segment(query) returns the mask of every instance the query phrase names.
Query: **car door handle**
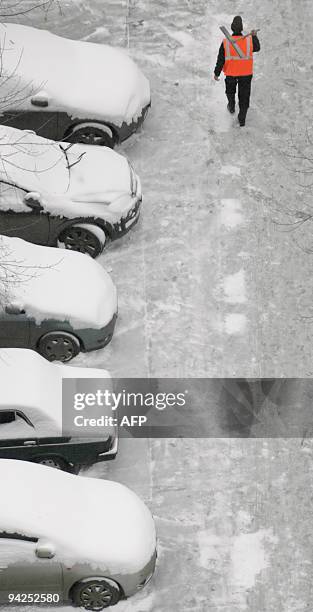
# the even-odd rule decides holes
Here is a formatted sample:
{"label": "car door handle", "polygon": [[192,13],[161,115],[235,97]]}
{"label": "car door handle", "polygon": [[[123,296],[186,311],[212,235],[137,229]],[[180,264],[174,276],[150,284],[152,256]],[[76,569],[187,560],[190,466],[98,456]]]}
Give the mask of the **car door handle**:
{"label": "car door handle", "polygon": [[36,440],[26,440],[25,442],[24,440],[24,445],[27,446],[32,446],[36,445]]}

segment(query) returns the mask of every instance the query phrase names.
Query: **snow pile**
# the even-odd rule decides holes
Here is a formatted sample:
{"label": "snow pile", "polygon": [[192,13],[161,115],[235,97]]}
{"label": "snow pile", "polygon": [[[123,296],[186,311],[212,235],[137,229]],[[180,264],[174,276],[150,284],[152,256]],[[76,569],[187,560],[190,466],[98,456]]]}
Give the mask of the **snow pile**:
{"label": "snow pile", "polygon": [[6,501],[0,505],[0,531],[16,532],[31,537],[47,539],[55,546],[58,559],[69,566],[79,563],[91,565],[94,571],[101,570],[116,574],[130,574],[140,571],[150,560],[155,550],[156,542],[154,522],[150,512],[143,502],[131,491],[123,485],[110,481],[79,477],[38,465],[25,462],[9,460],[0,460],[0,478],[2,489],[2,499]]}
{"label": "snow pile", "polygon": [[246,294],[245,272],[242,268],[239,271],[233,274],[226,276],[223,281],[225,297],[225,301],[230,304],[242,304],[247,301]]}
{"label": "snow pile", "polygon": [[85,378],[102,378],[109,379],[107,384],[111,388],[112,384],[110,374],[105,370],[89,368],[82,368],[51,363],[34,351],[27,349],[12,348],[0,350],[0,377],[1,383],[0,406],[0,415],[2,410],[20,410],[31,422],[35,430],[23,420],[18,420],[12,423],[0,424],[0,438],[17,437],[28,437],[36,435],[60,435],[62,431],[62,379],[67,378],[78,379],[72,383],[79,387],[79,380]]}
{"label": "snow pile", "polygon": [[115,285],[106,271],[95,261],[88,256],[72,251],[34,245],[18,238],[0,237],[0,250],[2,258],[2,269],[7,273],[2,280],[6,293],[6,304],[13,304],[24,310],[28,316],[36,319],[37,324],[49,318],[70,322],[74,329],[82,329],[87,328],[100,329],[109,323],[117,310],[117,295]]}
{"label": "snow pile", "polygon": [[264,539],[268,534],[270,530],[261,530],[251,533],[241,533],[233,538],[232,542],[231,557],[231,577],[232,583],[238,588],[245,589],[252,589],[255,585],[256,580],[259,574],[266,568],[268,564],[265,553],[264,544]]}
{"label": "snow pile", "polygon": [[[140,116],[143,108],[150,102],[150,89],[148,81],[136,65],[124,51],[106,45],[67,39],[55,35],[47,31],[16,24],[4,24],[0,31],[0,44],[6,51],[2,57],[2,76],[10,77],[6,82],[3,78],[4,87],[3,96],[10,95],[11,104],[7,101],[5,111],[12,109],[35,110],[42,108],[31,105],[30,96],[39,94],[43,91],[49,95],[49,111],[64,111],[73,118],[107,120],[119,126],[124,122],[130,124]],[[12,97],[12,90],[17,94]]]}
{"label": "snow pile", "polygon": [[244,314],[238,313],[229,313],[225,315],[224,331],[228,334],[244,334],[247,324],[247,318]]}
{"label": "snow pile", "polygon": [[31,212],[30,208],[24,201],[26,191],[39,194],[43,211],[56,215],[72,218],[82,216],[92,216],[101,218],[112,223],[118,222],[123,214],[125,216],[137,198],[141,196],[141,185],[137,176],[138,184],[136,198],[131,198],[131,180],[129,163],[125,157],[106,147],[86,146],[81,144],[71,145],[67,143],[60,144],[24,130],[20,130],[0,125],[0,209],[18,212]]}
{"label": "snow pile", "polygon": [[221,200],[221,205],[220,214],[221,224],[228,229],[233,229],[240,225],[245,221],[244,217],[242,213],[242,206],[240,200],[231,198],[225,198]]}

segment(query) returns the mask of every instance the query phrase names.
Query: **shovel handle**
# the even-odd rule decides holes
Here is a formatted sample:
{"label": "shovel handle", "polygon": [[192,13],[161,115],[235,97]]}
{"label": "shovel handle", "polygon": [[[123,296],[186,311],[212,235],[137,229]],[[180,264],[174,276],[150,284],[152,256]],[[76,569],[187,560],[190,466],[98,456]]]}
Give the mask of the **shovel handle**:
{"label": "shovel handle", "polygon": [[247,34],[241,37],[236,39],[237,40],[241,40],[246,38],[251,35],[252,35],[252,32],[255,32],[256,33],[260,31],[260,29],[254,29],[256,30],[252,30]]}

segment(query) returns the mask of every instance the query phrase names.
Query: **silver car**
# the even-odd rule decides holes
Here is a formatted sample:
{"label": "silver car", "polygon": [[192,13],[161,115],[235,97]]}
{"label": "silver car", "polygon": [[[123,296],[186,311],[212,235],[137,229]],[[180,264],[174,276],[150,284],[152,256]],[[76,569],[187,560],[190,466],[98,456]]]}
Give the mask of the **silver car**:
{"label": "silver car", "polygon": [[0,476],[3,502],[0,507],[0,603],[71,603],[89,610],[101,610],[129,597],[142,589],[153,575],[156,558],[156,538],[154,522],[150,512],[143,502],[131,490],[115,482],[91,478],[84,478],[32,463],[1,459],[0,464]]}
{"label": "silver car", "polygon": [[59,251],[53,248],[35,245],[20,239],[0,236],[1,267],[0,272],[0,348],[29,348],[37,351],[50,361],[68,362],[81,351],[85,352],[102,348],[112,340],[117,315],[117,294],[115,285],[106,271],[94,260],[74,251],[66,250]]}

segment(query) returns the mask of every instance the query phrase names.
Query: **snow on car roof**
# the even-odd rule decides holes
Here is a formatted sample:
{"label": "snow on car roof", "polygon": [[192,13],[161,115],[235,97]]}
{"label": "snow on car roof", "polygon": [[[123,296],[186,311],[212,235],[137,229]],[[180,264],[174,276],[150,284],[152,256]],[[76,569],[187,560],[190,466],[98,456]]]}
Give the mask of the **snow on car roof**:
{"label": "snow on car roof", "polygon": [[[111,380],[110,374],[105,370],[93,368],[82,368],[49,362],[33,350],[18,348],[0,349],[0,378],[1,382],[0,405],[0,410],[21,410],[36,428],[37,433],[54,434],[62,432],[62,378],[80,379],[85,378],[107,378]],[[2,426],[0,424],[0,438]]]}
{"label": "snow on car roof", "polygon": [[[49,111],[64,110],[74,118],[105,119],[119,126],[125,121],[129,124],[140,116],[142,108],[150,102],[149,82],[125,51],[102,44],[66,39],[46,31],[23,25],[7,23],[0,28],[1,48],[7,50],[2,56],[2,76],[12,76],[8,81],[2,80],[10,93],[15,86],[16,96],[11,97],[12,103],[6,101],[6,111],[10,108],[27,109],[37,109],[31,104],[29,96],[41,90],[47,92],[50,98]],[[23,93],[18,93],[24,88]]]}
{"label": "snow on car roof", "polygon": [[12,238],[0,236],[0,251],[2,259],[2,266],[0,270],[0,291],[1,284],[6,295],[5,304],[15,304],[26,311],[26,315],[35,317],[37,323],[50,318],[69,321],[75,329],[82,329],[87,328],[100,329],[109,323],[117,309],[117,298],[116,289],[111,278],[101,265],[88,256],[77,252],[35,245],[18,238]]}
{"label": "snow on car roof", "polygon": [[[37,192],[45,212],[70,218],[85,215],[98,217],[115,222],[120,219],[123,202],[128,209],[131,198],[131,181],[129,163],[125,157],[106,147],[92,146],[79,144],[57,143],[28,131],[0,125],[0,209],[31,213],[22,196],[11,187],[17,187],[29,192]],[[111,203],[110,209],[106,206]]]}
{"label": "snow on car roof", "polygon": [[0,531],[12,532],[31,537],[47,539],[55,545],[57,558],[69,565],[76,563],[92,564],[94,568],[122,574],[134,573],[142,569],[150,561],[155,549],[155,529],[152,517],[147,507],[133,492],[123,485],[110,481],[76,476],[47,467],[25,462],[0,459],[0,469],[1,493],[6,502],[0,505]]}

